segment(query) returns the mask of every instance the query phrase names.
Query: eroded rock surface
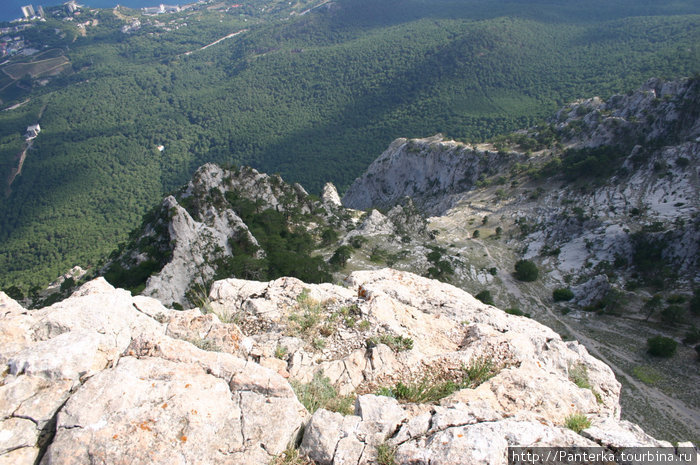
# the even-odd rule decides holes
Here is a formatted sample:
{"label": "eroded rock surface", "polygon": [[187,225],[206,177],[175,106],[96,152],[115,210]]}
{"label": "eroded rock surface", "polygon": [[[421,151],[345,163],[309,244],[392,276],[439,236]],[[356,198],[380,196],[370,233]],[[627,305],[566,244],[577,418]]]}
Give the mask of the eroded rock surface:
{"label": "eroded rock surface", "polygon": [[[294,442],[308,414],[285,379],[267,368],[235,356],[240,346],[240,333],[235,326],[222,324],[216,316],[172,311],[151,298],[131,296],[128,292],[114,288],[100,278],[86,284],[65,301],[40,310],[29,311],[3,297],[0,322],[1,348],[5,369],[0,385],[0,463],[33,464],[38,460],[45,464],[124,463],[266,463]],[[211,350],[200,350],[193,343]]]}
{"label": "eroded rock surface", "polygon": [[[111,287],[101,278],[84,285],[64,302],[39,310],[26,310],[1,294],[0,330],[4,368],[0,389],[0,463],[28,464],[139,463],[239,463],[266,464],[295,445],[318,464],[375,464],[381,451],[393,451],[398,463],[478,463],[503,464],[508,445],[601,445],[614,448],[643,445],[668,445],[645,434],[638,426],[619,420],[619,386],[610,369],[575,342],[564,342],[555,332],[527,318],[509,315],[452,286],[404,272],[386,269],[352,273],[343,286],[327,284],[310,285],[289,277],[266,283],[232,279],[216,282],[210,291],[210,312],[172,310],[151,299]],[[345,416],[321,408],[310,416],[293,389],[320,377],[335,386],[340,395],[354,396],[354,414]],[[393,390],[398,384],[427,386],[448,380],[462,383],[450,396],[411,402],[374,394]],[[593,425],[578,435],[562,425],[574,412],[588,417]],[[463,382],[469,368],[486,367],[488,376]],[[587,388],[572,381],[572,371],[587,378]],[[216,314],[227,315],[225,324]]]}

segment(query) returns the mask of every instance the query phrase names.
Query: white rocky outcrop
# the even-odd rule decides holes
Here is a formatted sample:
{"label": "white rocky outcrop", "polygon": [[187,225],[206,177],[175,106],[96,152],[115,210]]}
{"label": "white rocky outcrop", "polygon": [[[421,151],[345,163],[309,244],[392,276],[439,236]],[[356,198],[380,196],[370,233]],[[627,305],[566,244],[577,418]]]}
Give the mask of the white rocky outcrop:
{"label": "white rocky outcrop", "polygon": [[335,206],[341,206],[341,200],[337,190],[334,184],[329,182],[324,185],[322,192],[321,199],[324,204]]}
{"label": "white rocky outcrop", "polygon": [[202,215],[202,221],[194,220],[186,209],[179,205],[174,196],[168,196],[161,207],[171,213],[167,232],[173,245],[172,257],[162,270],[148,278],[143,294],[157,299],[167,304],[188,302],[186,294],[194,282],[202,285],[213,277],[215,270],[211,263],[225,254],[231,254],[229,239],[244,236],[253,244],[258,244],[245,224],[235,212],[229,209],[220,212],[211,207]]}
{"label": "white rocky outcrop", "polygon": [[454,202],[452,195],[461,193],[473,188],[480,176],[494,172],[512,162],[525,160],[525,155],[514,153],[503,154],[493,150],[483,150],[452,141],[446,141],[439,135],[430,138],[409,140],[401,138],[394,141],[367,169],[365,173],[354,181],[342,199],[343,203],[346,207],[363,210],[371,208],[390,208],[409,196],[421,209],[431,214],[440,214],[452,206]]}
{"label": "white rocky outcrop", "polygon": [[[215,283],[210,292],[212,314],[198,310],[176,311],[163,307],[158,301],[111,287],[101,278],[86,284],[65,301],[40,310],[26,310],[0,293],[0,349],[5,367],[0,383],[0,463],[28,464],[139,463],[240,463],[265,464],[295,444],[317,464],[375,464],[380,444],[393,449],[398,463],[446,464],[459,462],[504,464],[508,445],[599,445],[617,447],[636,445],[669,445],[645,435],[639,427],[619,420],[619,385],[610,369],[575,342],[564,342],[555,332],[526,318],[509,315],[452,286],[407,273],[388,269],[352,273],[344,286],[326,284],[310,285],[289,277],[266,283],[231,279]],[[464,368],[488,361],[493,377],[471,387],[460,389],[436,403],[401,403],[393,398],[370,394],[398,382],[433,381],[463,376]],[[319,409],[310,417],[289,383],[308,383],[316,374],[327,377],[343,395],[357,396],[353,416]],[[594,425],[579,435],[561,426],[571,413],[584,413]],[[579,387],[569,379],[572,369],[585,372],[590,388]],[[388,334],[413,342],[397,350]],[[222,323],[215,313],[227,314],[235,323]]]}

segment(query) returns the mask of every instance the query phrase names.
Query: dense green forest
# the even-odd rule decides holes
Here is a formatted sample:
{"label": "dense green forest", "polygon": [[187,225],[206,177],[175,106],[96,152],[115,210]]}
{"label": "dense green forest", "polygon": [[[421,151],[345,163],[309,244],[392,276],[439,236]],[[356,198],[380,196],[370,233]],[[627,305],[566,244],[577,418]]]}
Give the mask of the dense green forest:
{"label": "dense green forest", "polygon": [[[99,23],[82,36],[73,27],[54,20],[34,28],[32,40],[63,50],[72,68],[42,86],[28,78],[24,86],[10,86],[0,93],[3,108],[29,98],[29,102],[16,109],[0,112],[0,166],[5,180],[22,148],[24,129],[39,120],[43,130],[30,149],[22,173],[0,203],[0,288],[16,284],[26,292],[32,286],[42,285],[74,265],[95,266],[139,223],[141,215],[165,194],[185,182],[198,166],[208,161],[249,165],[302,184],[311,192],[318,192],[326,180],[345,188],[397,137],[423,137],[439,132],[458,139],[481,140],[530,125],[552,114],[561,104],[581,97],[606,96],[635,88],[651,77],[673,78],[700,72],[700,8],[693,0],[663,4],[647,1],[588,2],[556,1],[338,0],[302,15],[290,15],[279,2],[256,1],[248,10],[203,9],[158,17],[171,26],[146,25],[127,34],[120,29],[139,14],[130,10],[92,12]],[[203,46],[238,30],[244,32],[201,51]],[[298,2],[290,7],[297,13],[315,2]],[[260,8],[275,3],[266,13]]]}

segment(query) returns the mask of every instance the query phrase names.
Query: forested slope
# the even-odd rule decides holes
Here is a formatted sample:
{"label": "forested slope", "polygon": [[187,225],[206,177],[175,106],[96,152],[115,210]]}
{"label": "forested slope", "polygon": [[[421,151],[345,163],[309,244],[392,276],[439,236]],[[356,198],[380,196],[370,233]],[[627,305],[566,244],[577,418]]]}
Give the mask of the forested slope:
{"label": "forested slope", "polygon": [[[301,183],[313,193],[327,180],[346,187],[395,137],[419,137],[438,132],[460,139],[479,140],[534,123],[563,103],[584,96],[610,94],[634,88],[652,76],[674,77],[698,72],[698,7],[691,2],[677,2],[669,7],[648,2],[540,3],[523,2],[387,1],[336,1],[302,16],[249,16],[215,11],[186,15],[187,27],[169,31],[145,27],[133,35],[119,32],[123,22],[110,11],[99,11],[100,25],[85,37],[66,38],[63,45],[74,70],[44,87],[34,86],[27,105],[0,114],[0,162],[6,171],[22,146],[21,134],[44,108],[41,124],[43,131],[30,150],[21,176],[12,184],[12,193],[0,202],[0,287],[17,284],[26,291],[30,285],[42,284],[74,264],[93,265],[117,245],[137,223],[142,213],[206,162],[247,164]],[[244,29],[241,35],[204,50],[197,49],[217,38]],[[4,108],[28,95],[2,95]]]}

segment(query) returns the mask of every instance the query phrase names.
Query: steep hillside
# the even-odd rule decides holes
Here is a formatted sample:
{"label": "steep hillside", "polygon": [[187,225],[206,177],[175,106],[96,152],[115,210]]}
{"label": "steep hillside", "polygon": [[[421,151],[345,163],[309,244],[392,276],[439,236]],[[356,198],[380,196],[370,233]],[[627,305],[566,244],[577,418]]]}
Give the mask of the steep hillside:
{"label": "steep hillside", "polygon": [[[603,100],[596,98],[576,102],[562,109],[548,124],[500,138],[488,144],[468,145],[437,138],[395,141],[348,190],[343,199],[346,205],[367,208],[373,204],[386,208],[408,197],[432,216],[427,224],[443,257],[449,257],[454,273],[445,278],[512,311],[528,313],[563,333],[585,342],[591,350],[611,364],[624,383],[623,400],[631,419],[650,422],[655,431],[678,431],[696,435],[700,428],[700,407],[696,394],[686,388],[699,383],[693,345],[697,344],[700,237],[700,185],[698,169],[700,158],[699,80],[695,78],[669,82],[654,79],[637,91]],[[668,361],[646,354],[646,339],[659,335],[671,337],[680,343],[677,355]],[[519,260],[530,260],[540,276],[520,276],[513,268]]]}
{"label": "steep hillside", "polygon": [[[340,206],[336,188],[327,183],[322,200],[308,194],[300,187],[249,168],[224,168],[211,164],[201,167],[187,186],[162,201],[100,271],[111,283],[154,297],[178,308],[204,305],[212,281],[232,277],[265,280],[294,275],[310,282],[337,282],[353,271],[390,267],[453,283],[516,314],[527,314],[567,336],[580,340],[615,369],[626,388],[621,398],[630,419],[648,423],[651,430],[667,438],[695,438],[700,430],[700,406],[694,392],[684,388],[700,381],[694,369],[698,319],[698,152],[698,79],[671,81],[652,80],[638,91],[606,100],[592,98],[562,108],[548,124],[500,138],[488,144],[468,145],[438,138],[396,141],[345,194],[344,201],[365,211]],[[672,359],[653,358],[646,353],[646,339],[661,335],[683,342]],[[520,260],[528,260],[539,275],[534,281],[522,281],[513,269]],[[70,285],[60,285],[50,299],[66,295]],[[426,220],[421,211],[434,215]],[[383,214],[369,206],[382,207]]]}
{"label": "steep hillside", "polygon": [[280,177],[262,174],[251,168],[227,169],[207,163],[196,172],[191,182],[176,194],[166,197],[158,208],[145,217],[141,228],[133,232],[131,241],[113,253],[111,262],[103,272],[109,281],[155,297],[168,304],[196,305],[214,279],[233,275],[250,279],[272,279],[283,276],[297,276],[311,282],[330,281],[329,266],[321,257],[312,257],[311,252],[335,241],[338,235],[330,222],[342,230],[352,224],[351,217],[334,215],[339,207],[331,202],[326,204],[309,196],[301,186],[285,184]]}
{"label": "steep hillside", "polygon": [[[580,286],[592,279],[611,273],[622,288],[647,285],[672,290],[692,291],[700,278],[698,258],[700,187],[698,168],[700,148],[700,79],[688,79],[672,82],[653,80],[637,91],[605,101],[595,98],[575,103],[560,110],[550,124],[499,138],[492,144],[471,146],[435,138],[416,140],[399,139],[388,148],[350,188],[343,198],[344,205],[352,208],[389,207],[410,198],[427,213],[439,216],[478,214],[489,219],[482,223],[486,231],[500,226],[500,233],[517,240],[524,258],[539,257],[555,270],[561,285],[574,283]],[[589,290],[578,296],[590,304],[592,297]]]}

